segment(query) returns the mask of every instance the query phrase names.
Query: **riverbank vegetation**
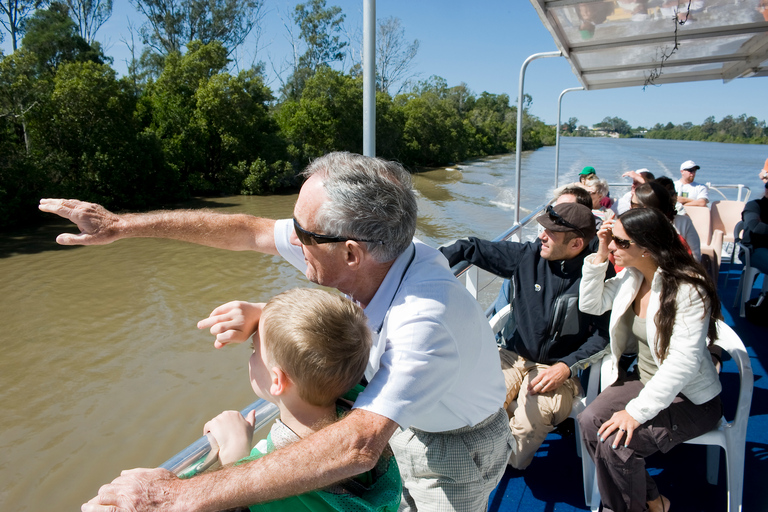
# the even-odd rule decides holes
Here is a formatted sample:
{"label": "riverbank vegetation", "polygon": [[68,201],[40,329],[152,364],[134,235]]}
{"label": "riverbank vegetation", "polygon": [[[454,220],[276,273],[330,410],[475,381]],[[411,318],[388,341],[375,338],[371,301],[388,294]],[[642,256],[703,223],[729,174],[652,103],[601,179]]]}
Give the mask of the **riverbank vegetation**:
{"label": "riverbank vegetation", "polygon": [[[34,217],[40,197],[75,197],[118,209],[147,209],[199,195],[264,194],[294,190],[299,184],[298,172],[312,159],[335,149],[362,153],[362,68],[341,36],[342,11],[317,0],[297,5],[292,14],[295,56],[281,76],[279,91],[265,85],[264,63],[234,72],[233,53],[257,23],[262,0],[229,0],[211,4],[202,0],[182,0],[184,17],[161,16],[166,0],[136,0],[139,9],[149,21],[137,32],[145,46],[143,53],[132,60],[126,76],[119,77],[93,35],[108,14],[92,12],[90,18],[71,6],[94,6],[92,2],[66,0],[68,4],[53,2],[44,9],[32,10],[33,2],[22,2],[11,32],[14,51],[0,59],[0,227],[12,226]],[[396,17],[378,22],[379,39],[388,45],[377,49],[377,61],[385,64],[376,79],[377,155],[403,162],[409,169],[444,165],[469,158],[514,151],[517,109],[506,94],[474,93],[464,84],[451,86],[439,76],[420,80],[408,72],[419,42],[408,43]],[[555,129],[527,113],[533,98],[525,97],[523,150],[554,143]]]}
{"label": "riverbank vegetation", "polygon": [[598,136],[627,137],[640,137],[656,139],[683,140],[689,140],[746,144],[768,144],[768,126],[764,120],[760,121],[754,117],[743,114],[739,116],[727,116],[717,123],[714,116],[707,117],[701,125],[695,125],[690,122],[677,125],[670,122],[665,125],[658,122],[651,130],[641,127],[634,128],[626,121],[617,117],[607,117],[590,128],[584,125],[578,125],[578,119],[573,117],[561,125],[561,134],[565,136],[579,136],[583,137]]}

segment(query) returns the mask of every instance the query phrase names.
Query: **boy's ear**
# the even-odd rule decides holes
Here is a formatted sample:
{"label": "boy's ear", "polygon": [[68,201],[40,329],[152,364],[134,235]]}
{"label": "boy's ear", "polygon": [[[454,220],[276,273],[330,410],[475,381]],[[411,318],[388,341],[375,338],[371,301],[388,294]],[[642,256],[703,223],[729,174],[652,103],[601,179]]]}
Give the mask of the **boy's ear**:
{"label": "boy's ear", "polygon": [[272,380],[270,390],[270,394],[274,396],[279,396],[284,394],[292,384],[287,374],[279,367],[276,366],[271,369],[271,376]]}

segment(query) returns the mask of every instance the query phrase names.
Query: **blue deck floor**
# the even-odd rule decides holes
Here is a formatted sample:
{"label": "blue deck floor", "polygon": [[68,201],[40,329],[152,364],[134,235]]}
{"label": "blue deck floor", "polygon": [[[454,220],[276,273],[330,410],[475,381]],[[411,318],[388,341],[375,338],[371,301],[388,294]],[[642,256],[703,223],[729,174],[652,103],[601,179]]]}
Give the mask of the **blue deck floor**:
{"label": "blue deck floor", "polygon": [[[528,469],[520,471],[509,468],[491,498],[489,511],[532,511],[561,512],[588,510],[584,502],[582,483],[581,464],[576,452],[574,435],[550,433]],[[740,335],[750,355],[754,374],[754,391],[747,435],[744,481],[743,510],[747,512],[768,511],[768,381],[766,373],[768,366],[768,328],[755,326],[739,316],[738,308],[732,306],[742,266],[724,264],[721,268],[719,287],[725,320]],[[657,483],[662,494],[671,499],[671,509],[676,512],[718,512],[727,510],[724,456],[721,451],[718,486],[709,485],[706,480],[706,447],[682,444],[667,454],[658,454],[647,459],[648,468]],[[722,370],[723,398],[726,419],[732,419],[735,409],[739,380],[735,363],[727,359]],[[757,295],[763,276],[754,285],[753,296]]]}

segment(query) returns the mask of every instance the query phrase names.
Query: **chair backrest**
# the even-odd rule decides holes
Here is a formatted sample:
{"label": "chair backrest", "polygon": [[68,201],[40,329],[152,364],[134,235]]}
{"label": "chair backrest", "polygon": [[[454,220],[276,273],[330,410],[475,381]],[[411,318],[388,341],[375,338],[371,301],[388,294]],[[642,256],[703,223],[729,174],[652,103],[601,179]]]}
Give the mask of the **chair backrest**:
{"label": "chair backrest", "polygon": [[741,214],[746,203],[739,201],[722,200],[713,202],[711,210],[712,224],[712,229],[720,229],[724,234],[724,241],[729,242],[734,242],[732,234],[737,223],[741,222]]}
{"label": "chair backrest", "polygon": [[740,376],[740,385],[739,394],[735,417],[731,423],[731,427],[746,435],[747,423],[749,416],[753,391],[754,379],[753,372],[749,356],[742,341],[736,333],[723,320],[717,320],[718,338],[715,344],[719,347],[728,352],[736,364],[738,368]]}
{"label": "chair backrest", "polygon": [[711,214],[709,208],[698,206],[685,206],[685,211],[692,221],[700,240],[702,246],[709,245],[711,239],[712,225]]}

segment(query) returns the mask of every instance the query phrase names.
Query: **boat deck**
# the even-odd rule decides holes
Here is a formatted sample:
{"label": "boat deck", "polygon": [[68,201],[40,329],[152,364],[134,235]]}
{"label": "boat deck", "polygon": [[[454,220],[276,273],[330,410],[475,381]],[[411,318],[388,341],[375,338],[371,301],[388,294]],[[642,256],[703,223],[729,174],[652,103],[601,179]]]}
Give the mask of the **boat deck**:
{"label": "boat deck", "polygon": [[[575,439],[571,429],[564,428],[549,435],[530,466],[524,471],[509,468],[490,500],[489,511],[560,512],[590,510],[585,506],[582,483],[581,464],[576,452]],[[757,326],[740,317],[738,309],[732,306],[742,266],[723,264],[720,270],[719,289],[725,321],[739,334],[750,356],[754,374],[754,390],[748,427],[745,457],[743,511],[768,511],[768,490],[764,486],[768,480],[768,380],[765,375],[768,364],[768,328]],[[706,482],[706,446],[680,445],[667,454],[657,454],[647,459],[647,468],[658,484],[660,492],[671,500],[671,508],[677,512],[710,512],[727,510],[725,458],[721,450],[718,484],[714,487]],[[724,355],[724,364],[721,377],[725,415],[728,420],[733,419],[739,383],[738,371],[734,362]],[[752,297],[756,296],[763,279],[761,274],[754,287]]]}

